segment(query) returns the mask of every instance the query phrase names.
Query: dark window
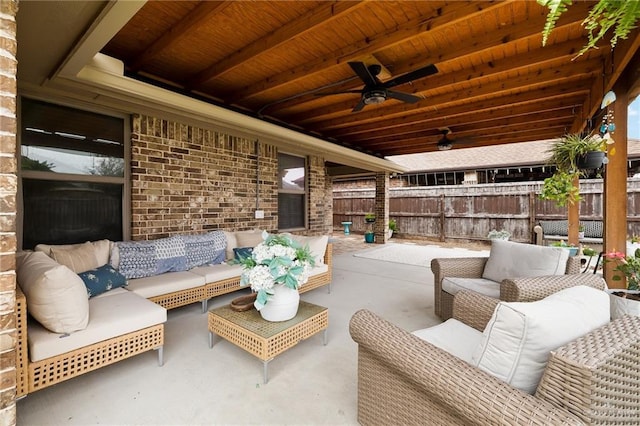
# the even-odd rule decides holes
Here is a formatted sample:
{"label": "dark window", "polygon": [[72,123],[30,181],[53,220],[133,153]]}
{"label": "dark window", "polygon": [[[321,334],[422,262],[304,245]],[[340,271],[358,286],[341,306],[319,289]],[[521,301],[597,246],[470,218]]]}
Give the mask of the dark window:
{"label": "dark window", "polygon": [[286,154],[278,154],[278,171],[279,175],[278,192],[278,226],[279,230],[283,230],[299,228],[304,228],[306,224],[306,167],[305,158]]}
{"label": "dark window", "polygon": [[102,239],[123,240],[123,210],[125,163],[124,154],[124,119],[33,100],[21,98],[21,168],[23,207],[22,249],[32,249],[37,243],[66,244]]}

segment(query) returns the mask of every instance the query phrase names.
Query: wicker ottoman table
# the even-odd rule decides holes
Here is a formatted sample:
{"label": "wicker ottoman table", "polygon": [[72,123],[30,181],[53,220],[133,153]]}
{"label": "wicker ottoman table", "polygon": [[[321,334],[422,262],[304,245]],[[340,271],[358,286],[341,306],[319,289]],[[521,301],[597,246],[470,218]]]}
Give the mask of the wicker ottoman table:
{"label": "wicker ottoman table", "polygon": [[263,361],[263,378],[265,385],[268,381],[268,363],[279,354],[294,346],[301,341],[323,330],[323,345],[327,344],[328,308],[301,301],[300,302],[297,315],[291,320],[280,322],[270,322],[263,319],[255,309],[242,312],[232,311],[229,305],[210,310],[208,314],[209,348],[213,347],[215,334],[225,339],[257,357]]}

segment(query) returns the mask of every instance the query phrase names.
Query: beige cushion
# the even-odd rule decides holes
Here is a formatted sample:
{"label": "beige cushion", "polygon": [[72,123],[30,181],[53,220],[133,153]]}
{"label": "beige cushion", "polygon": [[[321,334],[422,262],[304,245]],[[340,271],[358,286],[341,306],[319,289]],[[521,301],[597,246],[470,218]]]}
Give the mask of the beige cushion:
{"label": "beige cushion", "polygon": [[36,324],[30,324],[28,330],[29,356],[33,362],[59,355],[75,349],[82,348],[92,344],[166,322],[166,309],[144,298],[123,289],[116,289],[93,298],[89,301],[91,316],[88,326],[83,330],[67,336],[52,333]]}
{"label": "beige cushion", "polygon": [[502,240],[492,240],[490,255],[485,266],[482,277],[493,281],[500,282],[504,279],[508,278],[553,275],[563,275],[566,270],[566,265],[569,255],[568,251],[558,247],[551,247],[520,243]]}
{"label": "beige cushion", "polygon": [[263,242],[262,233],[264,232],[261,230],[252,230],[250,231],[240,231],[235,233],[236,238],[237,242],[237,247],[254,247]]}
{"label": "beige cushion", "polygon": [[85,328],[89,320],[89,304],[87,291],[81,278],[67,267],[59,264],[42,252],[28,252],[16,256],[16,264],[17,280],[26,297],[28,312],[47,329],[56,333],[71,333]]}
{"label": "beige cushion", "polygon": [[442,289],[449,294],[454,295],[461,290],[470,290],[487,296],[492,298],[499,299],[500,297],[500,283],[483,278],[472,278],[450,277],[444,277],[442,281]]}
{"label": "beige cushion", "polygon": [[143,297],[148,298],[154,297],[206,285],[204,277],[187,271],[180,271],[178,272],[168,272],[153,276],[134,279],[129,279],[127,289]]}
{"label": "beige cushion", "polygon": [[204,277],[206,283],[212,283],[232,278],[238,278],[242,275],[243,266],[238,264],[216,264],[214,265],[210,265],[200,266],[192,269],[188,272]]}
{"label": "beige cushion", "polygon": [[[109,239],[104,239],[91,242],[95,250],[95,254],[97,258],[99,263],[98,267],[109,263],[110,255],[113,243]],[[35,251],[41,251],[51,257],[51,249],[55,247],[61,249],[73,249],[81,246],[86,243],[82,243],[78,244],[56,245],[39,244],[35,247]]]}
{"label": "beige cushion", "polygon": [[474,352],[483,339],[483,333],[455,319],[451,318],[443,323],[428,328],[415,331],[412,334],[444,350],[468,363],[472,363],[472,356]]}
{"label": "beige cushion", "polygon": [[302,246],[309,245],[310,250],[315,259],[316,264],[324,264],[324,258],[328,242],[328,235],[318,236],[308,236],[292,235],[292,240],[299,242]]}
{"label": "beige cushion", "polygon": [[226,238],[226,259],[229,260],[234,259],[234,254],[233,249],[238,247],[235,232],[225,231],[223,231]]}
{"label": "beige cushion", "polygon": [[66,248],[52,247],[50,251],[52,258],[59,263],[66,266],[73,271],[78,274],[103,266],[97,258],[94,247],[90,242],[88,242],[74,248]]}
{"label": "beige cushion", "polygon": [[474,353],[472,359],[474,365],[483,370],[528,393],[534,393],[547,363],[551,351],[609,322],[609,298],[606,292],[585,286],[576,286],[555,293],[542,300],[534,302],[500,302],[484,331],[482,341]]}

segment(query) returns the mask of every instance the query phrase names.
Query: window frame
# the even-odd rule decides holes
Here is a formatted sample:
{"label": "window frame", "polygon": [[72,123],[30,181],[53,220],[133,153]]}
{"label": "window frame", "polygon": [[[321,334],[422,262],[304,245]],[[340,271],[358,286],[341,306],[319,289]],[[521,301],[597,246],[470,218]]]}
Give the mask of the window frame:
{"label": "window frame", "polygon": [[[24,207],[22,184],[23,178],[53,181],[72,181],[92,183],[122,184],[122,235],[124,240],[129,240],[131,236],[131,178],[130,163],[131,129],[131,118],[129,114],[121,113],[103,108],[96,105],[57,99],[53,97],[46,97],[26,92],[19,95],[17,99],[17,110],[18,110],[16,139],[17,143],[16,152],[17,186],[17,196],[16,233],[18,249],[22,251],[23,241]],[[23,98],[36,101],[43,102],[62,107],[72,108],[97,114],[123,119],[123,150],[124,172],[122,177],[114,176],[105,176],[86,174],[61,173],[30,170],[23,170],[20,159],[22,154],[22,104]]]}
{"label": "window frame", "polygon": [[[308,156],[295,154],[289,152],[279,151],[277,152],[278,165],[277,169],[278,173],[276,178],[277,180],[278,208],[280,204],[280,194],[286,194],[303,195],[303,201],[304,211],[302,212],[303,218],[303,227],[281,228],[280,225],[280,217],[278,214],[278,231],[296,231],[308,229],[309,191],[309,165]],[[304,190],[282,189],[281,186],[281,179],[279,175],[280,167],[280,159],[281,155],[285,155],[302,159],[304,163]]]}

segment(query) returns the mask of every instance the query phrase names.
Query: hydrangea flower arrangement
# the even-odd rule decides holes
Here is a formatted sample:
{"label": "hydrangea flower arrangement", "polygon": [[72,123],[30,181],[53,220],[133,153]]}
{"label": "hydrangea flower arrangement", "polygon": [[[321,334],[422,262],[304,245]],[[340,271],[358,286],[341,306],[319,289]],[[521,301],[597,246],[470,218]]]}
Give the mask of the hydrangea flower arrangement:
{"label": "hydrangea flower arrangement", "polygon": [[243,271],[240,282],[242,286],[250,285],[252,290],[258,294],[254,303],[257,310],[261,310],[267,303],[269,299],[274,293],[274,285],[282,284],[292,289],[297,289],[308,281],[310,271],[316,263],[308,245],[304,246],[294,241],[287,235],[270,234],[264,230],[262,235],[263,241],[254,248],[250,256],[243,257],[237,262],[243,265]]}

